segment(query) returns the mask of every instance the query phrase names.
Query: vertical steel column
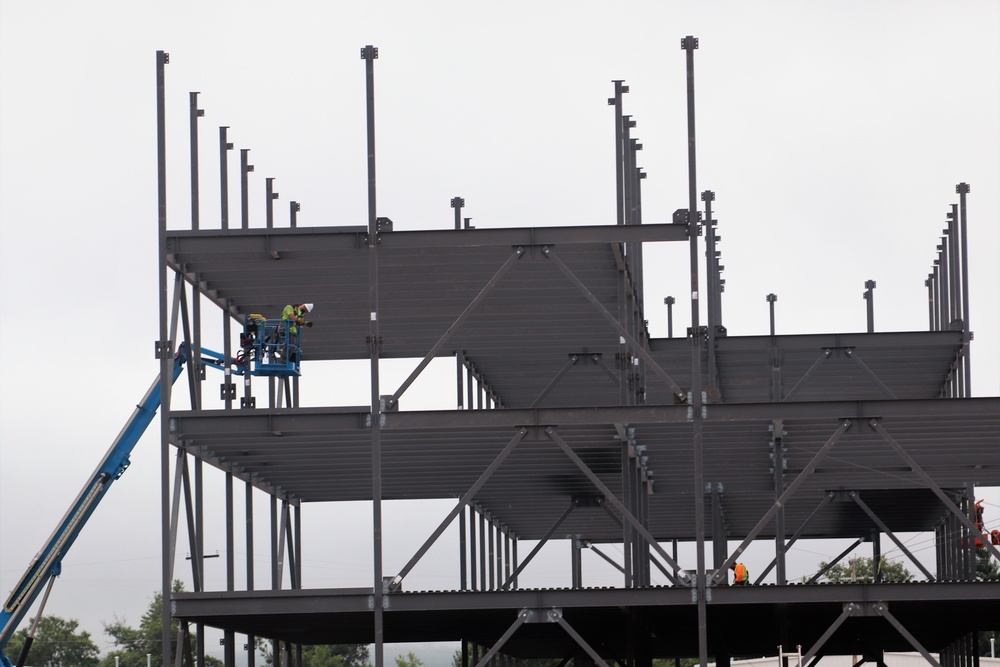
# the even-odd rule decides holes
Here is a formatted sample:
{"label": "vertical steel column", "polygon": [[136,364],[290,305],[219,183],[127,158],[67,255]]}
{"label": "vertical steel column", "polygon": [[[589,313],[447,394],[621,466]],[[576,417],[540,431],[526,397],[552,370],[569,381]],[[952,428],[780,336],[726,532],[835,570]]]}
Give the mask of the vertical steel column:
{"label": "vertical steel column", "polygon": [[504,538],[504,572],[502,581],[505,581],[510,578],[511,571],[511,538],[508,530],[503,530]]}
{"label": "vertical steel column", "polygon": [[942,330],[940,317],[941,309],[940,284],[940,256],[933,261],[932,270],[932,276],[934,295],[934,331]]}
{"label": "vertical steel column", "polygon": [[[252,483],[248,480],[245,485],[245,523],[246,545],[246,591],[252,591],[255,587],[254,562],[254,528],[253,505],[253,490]],[[247,667],[254,667],[256,653],[255,646],[255,639],[254,635],[248,635],[247,642]]]}
{"label": "vertical steel column", "polygon": [[[191,159],[191,229],[197,231],[200,227],[198,118],[204,116],[204,110],[198,108],[198,92],[189,92],[190,155]],[[200,362],[201,354],[201,337],[200,292],[196,283],[192,291],[192,303],[193,351],[188,361],[188,371],[194,376],[194,403],[191,408],[198,410],[202,408],[202,392],[203,368]],[[194,465],[194,476],[196,552],[201,556],[197,565],[200,582],[204,582],[204,507],[203,484],[203,463],[200,456],[195,456]],[[197,647],[196,664],[200,667],[205,667],[205,650],[204,625],[199,623],[195,630]]]}
{"label": "vertical steel column", "polygon": [[370,347],[372,458],[373,548],[374,575],[373,580],[375,667],[384,667],[382,528],[381,430],[381,402],[379,392],[379,353],[380,339],[378,313],[379,301],[378,234],[376,194],[375,127],[374,89],[374,60],[378,58],[378,49],[370,44],[361,49],[361,58],[365,61],[366,81],[368,193],[369,300],[370,320],[369,341]]}
{"label": "vertical steel column", "polygon": [[878,583],[883,581],[881,566],[882,551],[881,550],[881,534],[877,528],[873,528],[870,535],[872,544],[873,582]]}
{"label": "vertical steel column", "polygon": [[463,400],[464,396],[463,377],[463,351],[456,351],[456,409],[460,411],[464,409],[464,405]]}
{"label": "vertical steel column", "polygon": [[672,309],[675,302],[675,298],[671,296],[666,296],[664,302],[667,308],[668,339],[673,337],[673,318]]}
{"label": "vertical steel column", "polygon": [[711,488],[711,511],[712,527],[713,549],[713,568],[717,569],[722,566],[728,556],[727,542],[722,515],[721,501],[719,484],[709,482],[708,484]]}
{"label": "vertical steel column", "polygon": [[497,571],[495,567],[496,554],[495,549],[495,526],[492,517],[488,517],[486,525],[488,551],[487,556],[488,584],[487,590],[494,590],[496,586]]}
{"label": "vertical steel column", "polygon": [[301,209],[300,203],[294,200],[290,202],[290,228],[297,228],[297,214]]}
{"label": "vertical steel column", "polygon": [[876,282],[873,280],[866,280],[865,285],[866,291],[864,292],[863,297],[866,301],[867,313],[867,333],[874,333],[874,316],[873,291],[876,286]]}
{"label": "vertical steel column", "polygon": [[[632,554],[633,532],[631,524],[627,521],[623,521],[623,554],[624,576],[624,587],[629,588],[633,587],[634,581],[632,568],[633,560]],[[622,502],[628,504],[630,495],[629,490],[630,486],[629,467],[630,467],[629,444],[627,437],[621,443],[621,470]]]}
{"label": "vertical steel column", "polygon": [[624,225],[633,225],[632,216],[632,184],[634,167],[632,149],[631,128],[636,127],[636,123],[631,116],[626,114],[621,116],[622,155],[623,162],[622,167],[624,215]]}
{"label": "vertical steel column", "polygon": [[166,249],[167,207],[166,196],[166,144],[165,111],[165,66],[169,61],[169,55],[163,51],[156,51],[157,160],[158,220],[158,275],[160,334],[156,349],[160,362],[161,418],[160,422],[161,508],[161,587],[162,595],[161,618],[163,624],[162,637],[162,657],[164,666],[171,663],[170,640],[170,600],[172,589],[172,574],[170,564],[173,558],[171,546],[169,427],[172,349],[172,342],[168,340],[167,303],[168,299]]}
{"label": "vertical steel column", "polygon": [[[625,122],[622,106],[622,95],[628,92],[628,87],[620,80],[614,80],[615,90],[615,96],[608,100],[609,105],[614,105],[616,178],[616,220],[618,225],[626,225],[625,202],[625,138],[623,133]],[[627,405],[627,348],[624,340],[620,339],[617,364],[620,372],[619,384],[621,405]],[[624,265],[619,272],[618,290],[619,322],[624,327],[626,322],[626,304],[627,296],[625,283],[627,272]]]}
{"label": "vertical steel column", "polygon": [[[971,533],[969,529],[963,526],[963,535],[967,537],[962,544],[964,545],[963,552],[965,567],[963,571],[963,580],[974,581],[976,578],[976,554],[975,539],[981,535],[986,538],[985,531],[975,534]],[[975,522],[975,486],[971,482],[966,484],[966,493],[964,511],[966,516],[972,517]]]}
{"label": "vertical steel column", "polygon": [[941,288],[941,302],[942,306],[941,317],[941,328],[944,330],[950,330],[951,318],[951,287],[950,283],[951,271],[949,259],[949,240],[947,235],[941,237],[941,243],[938,247],[941,266],[940,276]]}
{"label": "vertical steel column", "polygon": [[706,595],[704,488],[702,441],[701,338],[699,334],[699,309],[698,236],[699,230],[697,208],[694,66],[694,52],[698,47],[698,38],[687,36],[681,40],[681,47],[686,52],[689,186],[688,231],[690,246],[691,301],[692,317],[692,384],[690,402],[692,406],[695,501],[696,571],[699,660],[701,667],[706,667],[708,659]]}
{"label": "vertical steel column", "polygon": [[775,335],[775,308],[774,304],[778,297],[773,293],[769,293],[766,297],[767,302],[769,303],[770,325],[770,335],[773,339]]}
{"label": "vertical steel column", "polygon": [[496,575],[494,588],[499,589],[503,582],[503,561],[502,538],[502,533],[501,526],[498,519],[495,524],[495,559]]}
{"label": "vertical steel column", "polygon": [[[230,592],[235,591],[235,575],[234,530],[233,526],[234,508],[233,485],[234,479],[231,471],[227,471],[225,481],[226,531],[226,590]],[[225,631],[224,636],[224,659],[225,667],[235,667],[235,634],[231,631]]]}
{"label": "vertical steel column", "polygon": [[254,165],[248,163],[248,153],[250,149],[240,149],[241,159],[241,225],[242,229],[249,229],[249,205],[248,182],[248,173],[254,172]]}
{"label": "vertical steel column", "polygon": [[[278,509],[277,498],[272,489],[270,497],[270,557],[271,589],[276,590],[280,589],[280,584],[278,566]],[[272,640],[272,654],[276,666],[281,664],[281,646],[282,642],[278,640]]]}
{"label": "vertical steel column", "polygon": [[[204,507],[203,484],[203,463],[200,456],[195,456],[194,476],[195,480],[195,515],[197,552],[200,556],[199,571],[199,577],[204,591],[205,572],[204,567]],[[204,625],[200,623],[196,625],[197,650],[196,663],[198,667],[205,667],[205,652]]]}
{"label": "vertical steel column", "polygon": [[221,216],[221,229],[229,229],[228,175],[228,151],[233,149],[233,144],[228,141],[227,136],[228,126],[220,126],[220,184],[221,194],[220,198]]}
{"label": "vertical steel column", "polygon": [[198,109],[198,92],[189,92],[190,112],[189,118],[190,132],[191,183],[191,218],[192,230],[199,230],[199,188],[198,155],[198,129],[197,118],[204,115],[204,110]]}
{"label": "vertical steel column", "polygon": [[971,334],[969,300],[968,277],[967,217],[966,195],[971,191],[969,184],[963,182],[956,186],[956,192],[960,195],[959,210],[959,215],[961,270],[963,288],[962,297],[962,316],[964,340],[964,374],[965,396],[971,397],[971,365],[970,350]]}
{"label": "vertical steel column", "polygon": [[[773,462],[775,493],[775,500],[778,501],[784,493],[784,483],[783,476],[784,468],[783,425],[780,421],[772,422],[773,436],[772,442],[773,450]],[[784,586],[787,582],[785,563],[785,517],[783,506],[775,514],[775,541],[776,563],[776,583]]]}
{"label": "vertical steel column", "polygon": [[470,580],[470,590],[478,590],[477,564],[477,549],[476,512],[474,506],[468,506],[469,510],[469,558]]}
{"label": "vertical steel column", "polygon": [[467,508],[463,506],[459,515],[459,547],[460,569],[460,590],[467,590],[467,556],[466,531],[466,524]]}
{"label": "vertical steel column", "polygon": [[928,289],[929,322],[928,326],[930,331],[934,331],[934,302],[933,279],[933,274],[930,273],[924,284]]}
{"label": "vertical steel column", "polygon": [[487,578],[486,559],[487,552],[486,541],[486,534],[487,530],[486,525],[485,514],[482,509],[478,509],[479,521],[479,563],[481,590],[488,590],[492,584],[492,580]]}
{"label": "vertical steel column", "polygon": [[[226,410],[232,410],[236,392],[235,384],[233,380],[231,367],[227,363],[224,373],[224,384],[220,387]],[[222,311],[223,321],[223,346],[225,359],[232,359],[232,343],[231,320],[228,308],[228,303],[227,301]]]}
{"label": "vertical steel column", "polygon": [[[516,535],[512,535],[512,539],[511,550],[512,551],[511,558],[512,571],[517,572],[519,567],[518,558],[518,539]],[[510,589],[515,591],[518,587],[518,584],[516,574],[511,581]],[[507,579],[511,578],[510,574],[508,574]]]}
{"label": "vertical steel column", "polygon": [[266,229],[273,229],[274,225],[273,208],[273,201],[279,198],[278,193],[273,191],[273,181],[276,180],[272,177],[265,178],[266,184]]}
{"label": "vertical steel column", "polygon": [[949,265],[951,269],[950,292],[951,314],[950,318],[951,328],[954,329],[957,321],[961,318],[960,311],[961,300],[960,295],[961,287],[959,277],[960,273],[959,264],[959,242],[957,230],[958,204],[951,204],[951,211],[946,214],[946,220],[947,228],[946,233],[949,239]]}
{"label": "vertical steel column", "polygon": [[719,388],[716,352],[716,339],[719,322],[718,315],[718,303],[720,299],[718,281],[718,269],[715,230],[715,222],[712,216],[712,203],[715,199],[714,192],[707,190],[701,193],[701,200],[705,202],[706,256],[706,286],[708,301],[707,305],[708,349],[708,379],[710,388]]}
{"label": "vertical steel column", "polygon": [[614,86],[614,97],[608,99],[608,104],[615,107],[615,135],[616,149],[615,153],[616,167],[616,207],[617,225],[625,225],[624,210],[624,174],[622,120],[622,95],[628,92],[628,86],[623,85],[624,80],[613,80]]}
{"label": "vertical steel column", "polygon": [[582,588],[582,573],[581,540],[579,535],[570,535],[571,555],[571,588],[576,589]]}
{"label": "vertical steel column", "polygon": [[454,222],[456,230],[461,230],[462,226],[461,212],[462,208],[465,204],[465,200],[463,198],[455,196],[451,201],[451,206],[455,211]]}

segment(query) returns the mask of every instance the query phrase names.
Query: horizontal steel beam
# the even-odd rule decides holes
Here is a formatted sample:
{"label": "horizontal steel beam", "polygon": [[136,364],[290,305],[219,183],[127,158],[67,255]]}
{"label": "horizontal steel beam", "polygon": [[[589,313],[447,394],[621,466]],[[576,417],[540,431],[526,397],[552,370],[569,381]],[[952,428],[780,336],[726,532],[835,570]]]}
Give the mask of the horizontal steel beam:
{"label": "horizontal steel beam", "polygon": [[[707,405],[705,422],[769,422],[775,419],[796,420],[825,420],[891,418],[940,420],[985,419],[1000,422],[1000,397],[935,399],[722,404]],[[624,422],[633,425],[689,422],[688,405],[648,405],[640,406],[444,411],[404,411],[385,414],[386,422],[382,429],[387,431],[509,428],[524,426],[607,425]],[[226,434],[274,433],[273,435],[367,429],[368,408],[285,408],[265,409],[236,413],[221,410],[175,411],[171,413],[172,432],[183,438],[183,433]]]}
{"label": "horizontal steel beam", "polygon": [[[687,241],[686,225],[666,224],[644,224],[632,226],[602,225],[454,230],[432,230],[385,232],[380,235],[380,251],[421,248],[500,247],[610,243]],[[223,253],[234,256],[244,253],[262,253],[307,252],[313,255],[365,247],[363,240],[368,230],[362,227],[331,227],[323,228],[252,229],[248,230],[176,230],[167,232],[167,254],[172,255],[191,253]]]}
{"label": "horizontal steel beam", "polygon": [[[486,610],[509,609],[514,613],[524,608],[565,608],[693,606],[690,586],[669,587],[602,589],[523,589],[507,591],[464,591],[401,593],[389,594],[387,613],[455,610]],[[863,602],[869,600],[879,600],[887,603],[931,601],[942,604],[993,603],[1000,607],[1000,582],[921,582],[917,583],[857,583],[713,588],[711,606],[738,605]],[[300,614],[307,610],[314,613],[370,612],[369,606],[369,589],[266,590],[229,592],[172,593],[177,618],[193,618],[198,616],[241,615],[265,612],[277,615]]]}

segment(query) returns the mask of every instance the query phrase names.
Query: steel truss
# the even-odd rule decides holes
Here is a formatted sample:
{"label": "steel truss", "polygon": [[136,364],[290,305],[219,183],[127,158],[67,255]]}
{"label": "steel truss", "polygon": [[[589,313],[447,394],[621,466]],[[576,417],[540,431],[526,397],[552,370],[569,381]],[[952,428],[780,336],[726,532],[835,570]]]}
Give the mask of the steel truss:
{"label": "steel truss", "polygon": [[[267,179],[267,229],[248,227],[248,149],[241,149],[241,230],[229,229],[227,127],[220,127],[221,231],[203,228],[198,212],[198,93],[191,93],[191,230],[168,232],[165,220],[164,52],[157,52],[159,191],[160,334],[155,349],[165,370],[180,336],[190,359],[189,411],[170,408],[170,384],[161,387],[164,662],[204,664],[204,627],[223,628],[226,667],[236,664],[237,633],[246,636],[247,661],[254,665],[256,636],[266,637],[285,666],[300,664],[303,643],[374,643],[374,666],[383,667],[386,641],[460,639],[463,665],[511,664],[515,656],[587,657],[595,664],[646,667],[655,656],[717,658],[761,652],[761,630],[731,631],[748,612],[768,621],[785,646],[796,633],[813,661],[861,640],[872,651],[909,646],[937,666],[969,658],[979,616],[1000,613],[998,584],[976,583],[970,498],[1000,463],[1000,398],[970,398],[965,183],[961,184],[928,286],[930,332],[874,334],[871,283],[868,334],[784,337],[772,330],[763,340],[731,337],[722,322],[722,270],[711,191],[703,191],[708,321],[699,325],[699,237],[703,227],[696,182],[694,116],[694,36],[680,40],[687,60],[689,203],[666,224],[643,224],[636,121],[623,110],[624,81],[614,81],[617,226],[483,230],[461,225],[462,198],[454,198],[455,230],[402,232],[376,213],[374,46],[361,49],[366,72],[369,221],[363,228],[298,228],[293,201],[288,229],[274,224],[272,179]],[[327,271],[344,292],[368,295],[356,313],[343,309],[342,340],[319,333],[312,351],[316,359],[367,358],[370,362],[371,404],[345,408],[299,408],[298,378],[269,378],[267,407],[258,406],[249,376],[239,402],[231,373],[231,321],[320,288],[277,267],[296,264]],[[370,588],[303,591],[301,511],[306,503],[359,499],[372,501],[374,573]],[[835,586],[788,586],[785,554],[802,538],[851,537],[855,546],[870,539],[877,562],[883,533],[908,555],[930,583],[915,587],[875,582]],[[650,339],[643,310],[643,243],[687,241],[691,252],[692,326],[685,339]],[[383,577],[381,502],[387,495],[459,499],[398,573]],[[226,591],[207,591],[205,584],[203,469],[205,463],[225,472]],[[455,592],[406,593],[402,583],[449,528],[460,535]],[[456,411],[415,412],[402,409],[403,396],[434,358],[456,358]],[[435,292],[398,276],[397,267],[421,262],[420,255],[451,262],[465,277],[449,302],[401,319],[397,303],[429,301]],[[220,307],[225,344],[218,410],[205,405],[201,300]],[[545,543],[569,540],[570,590],[522,590],[518,581]],[[773,537],[774,557],[755,584],[775,569],[777,586],[726,587],[728,567],[765,537]],[[270,589],[255,590],[253,502],[263,492],[270,506]],[[235,557],[235,482],[245,484],[246,586],[237,588]],[[589,549],[622,575],[620,588],[587,589],[582,550]],[[916,526],[936,536],[936,573],[917,559],[895,535]],[[414,371],[390,394],[381,395],[380,358],[419,358]],[[194,591],[171,594],[179,535],[188,539]],[[418,444],[440,472],[402,475],[399,451]],[[448,436],[478,441],[456,461],[440,443]],[[541,483],[548,465],[570,481],[558,492]],[[916,620],[931,606],[949,619],[932,629]],[[695,568],[682,567],[678,542],[695,545]],[[217,266],[235,254],[248,264],[223,277]],[[176,655],[171,655],[170,615],[181,619]],[[919,518],[906,520],[894,496],[920,508]],[[344,461],[363,452],[371,467],[348,470]],[[525,441],[545,454],[544,465],[525,459]],[[902,373],[890,357],[900,349],[910,356]],[[620,560],[598,548],[621,544]],[[517,548],[525,539],[535,543],[522,560]],[[740,450],[743,441],[760,444],[750,456]],[[524,322],[510,321],[519,308],[532,316]],[[654,569],[671,585],[653,586]],[[527,330],[531,342],[506,342]],[[841,387],[845,363],[853,385]]]}

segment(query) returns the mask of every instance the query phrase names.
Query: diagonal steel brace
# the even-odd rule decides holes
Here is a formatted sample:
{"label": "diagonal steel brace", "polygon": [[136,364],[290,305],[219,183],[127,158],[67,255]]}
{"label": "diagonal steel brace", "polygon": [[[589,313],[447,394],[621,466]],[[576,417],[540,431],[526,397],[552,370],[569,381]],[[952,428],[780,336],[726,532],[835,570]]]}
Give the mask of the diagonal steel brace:
{"label": "diagonal steel brace", "polygon": [[523,247],[518,247],[459,316],[451,325],[406,379],[387,401],[386,409],[390,408],[396,404],[399,398],[409,387],[437,354],[450,338],[461,326],[467,318],[492,290],[499,281],[513,265],[515,261],[524,255]]}
{"label": "diagonal steel brace", "polygon": [[845,350],[845,354],[856,362],[889,397],[893,399],[897,399],[894,393],[881,380],[875,373],[856,353],[853,349],[849,348]]}
{"label": "diagonal steel brace", "polygon": [[403,579],[464,508],[485,484],[521,441],[529,431],[523,426],[499,454],[473,485],[461,498],[455,507],[450,512],[410,560],[393,579],[389,585],[389,590],[396,590]]}
{"label": "diagonal steel brace", "polygon": [[887,619],[894,627],[924,658],[929,663],[935,667],[941,667],[940,663],[924,648],[889,611],[886,603],[880,601],[874,604],[874,610],[880,615]]}
{"label": "diagonal steel brace", "polygon": [[506,589],[515,581],[517,577],[541,549],[577,506],[578,502],[575,499],[560,516],[543,536],[525,559],[520,562],[514,572],[510,574],[500,588],[502,590]]}
{"label": "diagonal steel brace", "polygon": [[726,577],[726,573],[729,568],[763,529],[776,513],[798,489],[814,471],[819,464],[849,427],[851,422],[845,419],[838,428],[784,492],[746,537],[733,553],[716,571],[712,578],[712,585],[719,583]]}
{"label": "diagonal steel brace", "polygon": [[[623,519],[632,525],[654,550],[673,568],[681,570],[680,566],[659,544],[653,535],[634,516],[624,505],[590,469],[552,427],[546,427],[545,432],[563,451],[570,459],[599,490],[605,497],[606,501],[612,504],[621,514]],[[681,574],[681,582],[675,576],[665,573],[673,584],[690,583],[690,577],[685,573]]]}
{"label": "diagonal steel brace", "polygon": [[492,659],[510,638],[524,623],[532,621],[536,615],[535,611],[528,609],[522,609],[519,613],[517,618],[514,622],[488,651],[476,665],[476,667],[484,667],[489,664]]}
{"label": "diagonal steel brace", "polygon": [[907,557],[922,571],[929,581],[935,581],[935,578],[906,547],[884,523],[859,496],[857,492],[852,491],[848,494],[854,501],[872,520],[879,528],[882,532],[886,533]]}
{"label": "diagonal steel brace", "polygon": [[832,352],[831,348],[825,348],[823,352],[820,356],[792,388],[781,400],[784,401],[791,397],[802,384],[822,362],[829,358]]}
{"label": "diagonal steel brace", "polygon": [[576,354],[572,354],[567,362],[558,372],[533,402],[530,406],[532,408],[537,407],[542,400],[549,394],[575,364],[579,361],[580,355]]}
{"label": "diagonal steel brace", "polygon": [[843,623],[860,608],[854,603],[846,603],[843,607],[843,611],[810,649],[801,658],[800,665],[805,665],[820,651],[823,646]]}
{"label": "diagonal steel brace", "polygon": [[831,569],[855,548],[865,541],[863,535],[829,562],[825,567],[821,569],[806,582],[808,585],[814,583],[824,574]]}
{"label": "diagonal steel brace", "polygon": [[[786,552],[790,549],[807,526],[810,526],[813,518],[818,514],[820,510],[828,504],[835,496],[834,492],[829,492],[809,516],[800,526],[793,536],[785,543],[784,548]],[[777,562],[776,556],[763,571],[753,584],[759,585],[770,571],[774,568]]]}
{"label": "diagonal steel brace", "polygon": [[636,354],[648,364],[649,368],[662,378],[670,388],[681,400],[685,400],[687,395],[676,383],[660,366],[642,344],[634,338],[600,302],[570,269],[562,261],[552,250],[548,245],[542,248],[542,255],[553,261],[556,265],[578,289],[586,299],[611,325],[619,335],[628,342]]}
{"label": "diagonal steel brace", "polygon": [[560,609],[552,609],[547,613],[550,620],[559,624],[582,649],[591,657],[595,664],[601,667],[609,667],[601,657],[565,620]]}
{"label": "diagonal steel brace", "polygon": [[[885,441],[891,445],[910,467],[924,482],[927,486],[958,519],[970,530],[970,534],[975,535],[983,533],[950,499],[932,479],[892,436],[888,434],[877,420],[873,419],[868,423]],[[1000,550],[988,540],[982,540],[984,547],[989,550],[993,557],[1000,561]]]}

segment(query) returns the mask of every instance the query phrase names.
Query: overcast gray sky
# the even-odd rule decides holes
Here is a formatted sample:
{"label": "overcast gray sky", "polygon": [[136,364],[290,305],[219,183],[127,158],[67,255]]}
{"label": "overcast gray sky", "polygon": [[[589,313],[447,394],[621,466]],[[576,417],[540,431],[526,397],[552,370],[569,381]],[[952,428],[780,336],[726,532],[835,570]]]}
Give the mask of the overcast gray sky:
{"label": "overcast gray sky", "polygon": [[[157,373],[152,344],[158,336],[156,257],[155,50],[166,49],[170,226],[189,226],[188,91],[201,91],[202,226],[219,226],[217,127],[231,125],[231,207],[238,219],[238,148],[251,148],[251,226],[264,225],[264,177],[275,177],[279,220],[286,220],[289,200],[299,200],[301,226],[366,224],[364,44],[375,44],[379,213],[392,218],[398,230],[451,228],[450,198],[462,195],[476,227],[614,223],[613,78],[627,80],[624,109],[637,120],[646,222],[665,221],[687,202],[684,34],[700,37],[696,66],[699,190],[714,190],[727,280],[723,320],[733,336],[767,333],[767,292],[778,293],[777,324],[781,334],[865,330],[864,281],[874,278],[876,329],[902,331],[927,329],[927,278],[957,182],[968,182],[974,394],[1000,395],[1000,4],[993,0],[944,2],[374,2],[360,3],[0,1],[0,406],[0,590],[9,591]],[[80,620],[104,648],[101,622],[120,616],[135,624],[159,582],[158,442],[153,428],[66,562],[48,611]],[[336,517],[307,507],[307,526],[318,524],[305,545],[306,585],[367,585],[367,509]],[[678,297],[676,328],[688,326],[686,248],[647,249],[647,312],[653,336],[667,335],[663,296]],[[387,572],[401,565],[448,505],[439,502],[423,513],[387,508]],[[319,370],[303,379],[305,401],[365,404],[365,391]],[[417,588],[453,587],[452,567],[446,552],[413,574]],[[799,576],[842,546],[803,548]],[[222,548],[215,525],[206,549]],[[1000,519],[1000,499],[992,499],[993,518]]]}

